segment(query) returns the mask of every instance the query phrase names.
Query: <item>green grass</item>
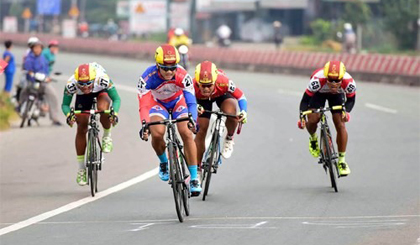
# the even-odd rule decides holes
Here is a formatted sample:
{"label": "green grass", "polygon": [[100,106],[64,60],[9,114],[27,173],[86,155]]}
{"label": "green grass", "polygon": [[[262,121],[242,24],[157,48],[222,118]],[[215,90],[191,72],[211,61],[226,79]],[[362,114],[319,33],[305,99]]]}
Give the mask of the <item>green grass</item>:
{"label": "green grass", "polygon": [[14,107],[10,100],[9,96],[1,92],[0,97],[0,131],[2,131],[7,130],[10,126],[10,121],[18,117],[14,109]]}

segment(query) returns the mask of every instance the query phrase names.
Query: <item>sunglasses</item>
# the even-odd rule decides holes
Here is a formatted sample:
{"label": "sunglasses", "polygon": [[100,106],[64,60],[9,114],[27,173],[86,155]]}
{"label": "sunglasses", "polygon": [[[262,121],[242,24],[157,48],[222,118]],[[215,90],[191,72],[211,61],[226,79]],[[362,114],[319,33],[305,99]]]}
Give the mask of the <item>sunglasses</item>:
{"label": "sunglasses", "polygon": [[173,71],[177,69],[177,65],[171,66],[167,66],[159,65],[159,69],[160,68],[165,71]]}
{"label": "sunglasses", "polygon": [[78,86],[82,87],[89,86],[95,81],[93,80],[89,80],[91,81],[83,82],[78,81],[80,82],[78,82]]}
{"label": "sunglasses", "polygon": [[207,88],[209,88],[213,86],[213,84],[209,83],[211,84],[203,84],[199,83],[200,87]]}
{"label": "sunglasses", "polygon": [[340,80],[328,80],[328,82],[333,83],[339,83],[342,81]]}

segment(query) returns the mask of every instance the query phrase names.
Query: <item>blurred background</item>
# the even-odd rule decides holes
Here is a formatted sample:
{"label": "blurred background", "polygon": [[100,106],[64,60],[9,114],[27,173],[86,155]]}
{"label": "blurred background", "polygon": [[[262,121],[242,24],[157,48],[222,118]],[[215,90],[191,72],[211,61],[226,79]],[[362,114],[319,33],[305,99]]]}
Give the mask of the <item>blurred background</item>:
{"label": "blurred background", "polygon": [[[132,0],[128,1],[114,0],[0,0],[0,20],[2,31],[10,33],[44,33],[62,36],[66,38],[82,37],[87,38],[93,37],[116,40],[130,40],[163,42],[167,40],[171,28],[182,28],[192,41],[210,46],[217,45],[220,35],[228,35],[229,45],[240,45],[252,48],[333,52],[358,52],[420,54],[420,13],[419,0]],[[255,46],[256,42],[261,46]]]}

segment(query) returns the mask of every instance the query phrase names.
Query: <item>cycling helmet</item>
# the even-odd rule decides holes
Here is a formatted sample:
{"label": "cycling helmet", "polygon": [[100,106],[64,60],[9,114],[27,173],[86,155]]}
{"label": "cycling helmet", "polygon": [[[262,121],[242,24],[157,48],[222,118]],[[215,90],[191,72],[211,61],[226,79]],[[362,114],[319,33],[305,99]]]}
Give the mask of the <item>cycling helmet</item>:
{"label": "cycling helmet", "polygon": [[332,60],[334,61],[329,61],[325,64],[324,69],[324,76],[330,81],[340,81],[343,79],[345,72],[346,74],[346,69],[343,63],[340,61]]}
{"label": "cycling helmet", "polygon": [[29,47],[31,50],[34,46],[39,45],[40,45],[42,49],[44,47],[43,43],[39,40],[38,41],[32,42],[31,43],[30,45],[29,43]]}
{"label": "cycling helmet", "polygon": [[198,83],[203,84],[214,84],[216,80],[218,75],[216,65],[213,63],[209,61],[204,61],[196,66],[195,73],[195,78]]}
{"label": "cycling helmet", "polygon": [[74,73],[74,78],[79,82],[83,82],[94,81],[96,77],[96,71],[93,66],[89,65],[91,64],[86,63],[86,64],[79,65],[76,69]]}
{"label": "cycling helmet", "polygon": [[27,44],[30,48],[32,45],[32,44],[41,41],[36,37],[30,37],[27,42]]}
{"label": "cycling helmet", "polygon": [[48,44],[48,47],[55,46],[59,46],[59,42],[56,40],[50,40]]}
{"label": "cycling helmet", "polygon": [[184,32],[182,28],[177,28],[174,30],[174,34],[177,36],[180,36],[184,34]]}
{"label": "cycling helmet", "polygon": [[168,65],[172,66],[178,64],[180,60],[180,58],[179,54],[177,50],[173,45],[165,44],[160,46],[156,49],[155,58],[157,64],[165,66]]}

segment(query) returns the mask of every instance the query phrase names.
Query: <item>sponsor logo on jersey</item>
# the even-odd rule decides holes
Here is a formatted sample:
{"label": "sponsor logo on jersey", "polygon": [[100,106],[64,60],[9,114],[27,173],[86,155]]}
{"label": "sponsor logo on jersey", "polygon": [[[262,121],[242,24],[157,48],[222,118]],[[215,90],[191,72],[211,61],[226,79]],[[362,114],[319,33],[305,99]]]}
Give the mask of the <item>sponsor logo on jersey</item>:
{"label": "sponsor logo on jersey", "polygon": [[157,110],[163,110],[160,106],[156,105],[152,107],[152,109]]}
{"label": "sponsor logo on jersey", "polygon": [[187,108],[183,106],[181,106],[177,108],[176,112],[181,112],[185,109]]}

